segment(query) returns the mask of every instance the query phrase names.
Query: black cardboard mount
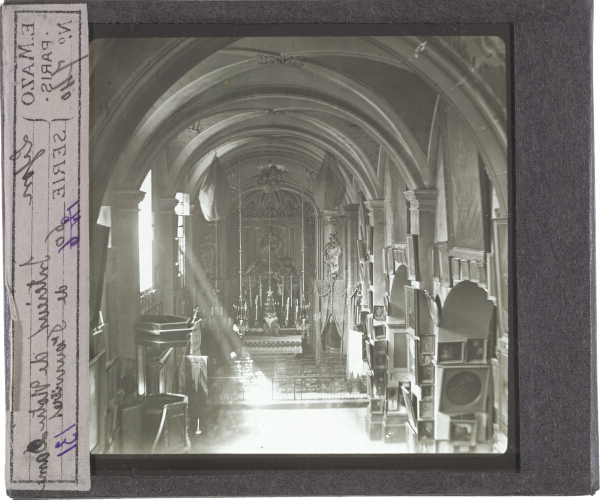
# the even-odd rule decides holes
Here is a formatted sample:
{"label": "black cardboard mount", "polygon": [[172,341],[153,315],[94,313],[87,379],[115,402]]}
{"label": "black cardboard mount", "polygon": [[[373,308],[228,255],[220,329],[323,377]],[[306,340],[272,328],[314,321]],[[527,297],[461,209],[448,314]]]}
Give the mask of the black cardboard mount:
{"label": "black cardboard mount", "polygon": [[[113,29],[132,30],[131,23],[203,24],[203,37],[222,34],[223,24],[236,25],[237,36],[262,33],[255,25],[317,24],[332,34],[350,24],[370,25],[364,30],[393,29],[393,25],[402,24],[406,34],[426,23],[433,34],[457,35],[465,25],[485,33],[491,23],[509,24],[512,36],[513,90],[513,122],[514,156],[511,160],[514,170],[509,190],[512,194],[513,318],[517,334],[513,338],[516,384],[517,463],[494,470],[478,468],[479,456],[460,457],[468,466],[433,470],[434,465],[422,456],[419,470],[403,470],[397,461],[375,457],[367,470],[352,458],[278,457],[279,470],[255,469],[251,457],[209,457],[213,465],[199,472],[190,458],[174,458],[169,473],[158,456],[146,470],[127,469],[118,475],[109,461],[92,460],[92,489],[88,492],[45,492],[9,491],[14,498],[37,497],[271,496],[452,494],[459,495],[591,494],[598,489],[598,429],[597,424],[594,213],[593,184],[591,43],[592,27],[592,2],[581,0],[496,0],[310,1],[148,2],[91,0],[87,2],[92,37],[102,36],[103,24],[113,24]],[[134,28],[149,36],[160,31],[165,36],[185,36],[185,26],[150,26]],[[10,1],[5,3],[58,3]],[[294,27],[280,26],[287,34]]]}

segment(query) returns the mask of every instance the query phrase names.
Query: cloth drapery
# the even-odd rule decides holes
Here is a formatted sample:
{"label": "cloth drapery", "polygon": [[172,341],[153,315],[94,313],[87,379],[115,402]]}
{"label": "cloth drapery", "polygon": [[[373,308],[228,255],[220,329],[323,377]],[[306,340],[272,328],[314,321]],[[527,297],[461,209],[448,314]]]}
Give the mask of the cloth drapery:
{"label": "cloth drapery", "polygon": [[313,188],[312,188],[314,199],[317,204],[321,209],[328,210],[336,210],[340,205],[344,199],[345,191],[344,183],[335,157],[329,152],[326,152],[321,166],[316,176]]}
{"label": "cloth drapery", "polygon": [[208,168],[199,190],[199,200],[202,212],[207,221],[212,221],[221,220],[227,217],[233,201],[233,193],[220,163],[219,159],[216,155]]}

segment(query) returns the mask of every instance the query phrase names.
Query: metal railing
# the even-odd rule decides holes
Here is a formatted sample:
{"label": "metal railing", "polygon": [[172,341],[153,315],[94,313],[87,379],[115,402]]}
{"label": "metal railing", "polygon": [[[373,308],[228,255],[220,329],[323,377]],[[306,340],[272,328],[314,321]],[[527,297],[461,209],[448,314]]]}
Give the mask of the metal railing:
{"label": "metal railing", "polygon": [[142,315],[162,315],[163,311],[163,302],[159,298],[158,290],[154,288],[150,288],[140,293],[140,309]]}
{"label": "metal railing", "polygon": [[361,399],[366,398],[366,387],[359,383],[348,380],[345,375],[341,376],[329,375],[310,375],[308,376],[291,376],[271,378],[253,376],[249,377],[215,377],[209,378],[209,399],[214,404],[222,402],[249,402],[290,401],[341,400]]}

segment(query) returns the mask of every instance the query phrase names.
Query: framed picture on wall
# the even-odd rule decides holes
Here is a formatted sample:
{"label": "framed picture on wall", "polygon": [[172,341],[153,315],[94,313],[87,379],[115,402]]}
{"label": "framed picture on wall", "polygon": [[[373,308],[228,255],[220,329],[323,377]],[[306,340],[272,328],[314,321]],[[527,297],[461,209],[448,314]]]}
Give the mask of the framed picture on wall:
{"label": "framed picture on wall", "polygon": [[370,409],[372,414],[382,414],[384,410],[384,399],[378,398],[372,398],[370,401]]}
{"label": "framed picture on wall", "polygon": [[434,373],[435,375],[434,365],[428,365],[426,366],[421,366],[419,369],[419,384],[434,384]]}
{"label": "framed picture on wall", "polygon": [[374,347],[375,351],[382,352],[383,354],[387,354],[388,350],[388,341],[386,340],[375,340],[374,343]]}
{"label": "framed picture on wall", "polygon": [[429,400],[433,399],[434,395],[434,385],[428,385],[430,384],[426,385],[421,385],[421,399],[424,400]]}
{"label": "framed picture on wall", "polygon": [[434,419],[434,405],[433,401],[419,401],[419,419]]}
{"label": "framed picture on wall", "polygon": [[487,396],[490,383],[490,366],[459,366],[455,367],[443,366],[442,385],[440,393],[439,410],[450,415],[462,414],[470,412],[483,411],[488,401]]}
{"label": "framed picture on wall", "polygon": [[374,320],[381,321],[385,321],[386,317],[385,306],[383,305],[375,305],[374,308]]}
{"label": "framed picture on wall", "polygon": [[418,247],[418,235],[414,235],[410,234],[412,235],[407,235],[407,245],[408,277],[410,280],[417,281],[419,280],[418,261],[417,257]]}
{"label": "framed picture on wall", "polygon": [[418,430],[419,440],[429,440],[434,439],[434,427],[435,423],[432,419],[428,421],[418,421]]}
{"label": "framed picture on wall", "polygon": [[400,409],[399,395],[399,391],[398,386],[394,386],[390,387],[387,387],[387,412],[398,412]]}
{"label": "framed picture on wall", "polygon": [[407,330],[414,335],[418,335],[418,302],[417,298],[418,290],[415,289],[409,286],[405,286],[405,303],[406,325]]}
{"label": "framed picture on wall", "polygon": [[376,339],[384,339],[385,337],[385,325],[376,325],[378,326],[374,326],[373,329],[375,336]]}
{"label": "framed picture on wall", "polygon": [[438,354],[437,359],[439,364],[446,363],[464,363],[464,350],[465,342],[438,342]]}
{"label": "framed picture on wall", "polygon": [[373,364],[372,368],[375,370],[387,370],[387,356],[385,351],[381,351],[374,349],[373,360]]}
{"label": "framed picture on wall", "polygon": [[449,436],[450,441],[455,445],[466,446],[464,445],[472,446],[476,444],[477,434],[477,421],[473,420],[467,421],[450,421]]}
{"label": "framed picture on wall", "polygon": [[420,338],[420,352],[424,354],[428,354],[435,355],[435,343],[436,345],[435,339],[436,337],[432,335],[422,335]]}
{"label": "framed picture on wall", "polygon": [[487,359],[487,340],[483,339],[467,339],[465,347],[465,362],[471,364],[482,364],[486,363]]}
{"label": "framed picture on wall", "polygon": [[377,387],[378,386],[383,385],[384,387],[387,386],[388,380],[388,375],[386,369],[381,369],[383,370],[375,370],[374,373],[374,381]]}
{"label": "framed picture on wall", "polygon": [[430,365],[432,362],[432,355],[430,354],[425,354],[421,353],[419,356],[419,365],[422,366]]}

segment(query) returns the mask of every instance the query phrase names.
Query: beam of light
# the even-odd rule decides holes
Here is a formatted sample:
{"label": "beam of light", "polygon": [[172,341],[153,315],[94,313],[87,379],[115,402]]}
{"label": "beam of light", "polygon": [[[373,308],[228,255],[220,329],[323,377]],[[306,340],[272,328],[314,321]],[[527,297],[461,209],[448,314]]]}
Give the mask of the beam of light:
{"label": "beam of light", "polygon": [[[186,262],[191,273],[193,281],[196,285],[191,288],[192,297],[195,303],[199,305],[200,309],[205,312],[205,318],[212,307],[217,307],[217,309],[224,310],[223,304],[215,295],[213,288],[192,248],[188,247],[185,253]],[[241,353],[242,347],[242,342],[240,338],[233,330],[233,320],[225,314],[216,314],[207,319],[208,326],[212,329],[224,357],[228,359],[231,352]]]}

